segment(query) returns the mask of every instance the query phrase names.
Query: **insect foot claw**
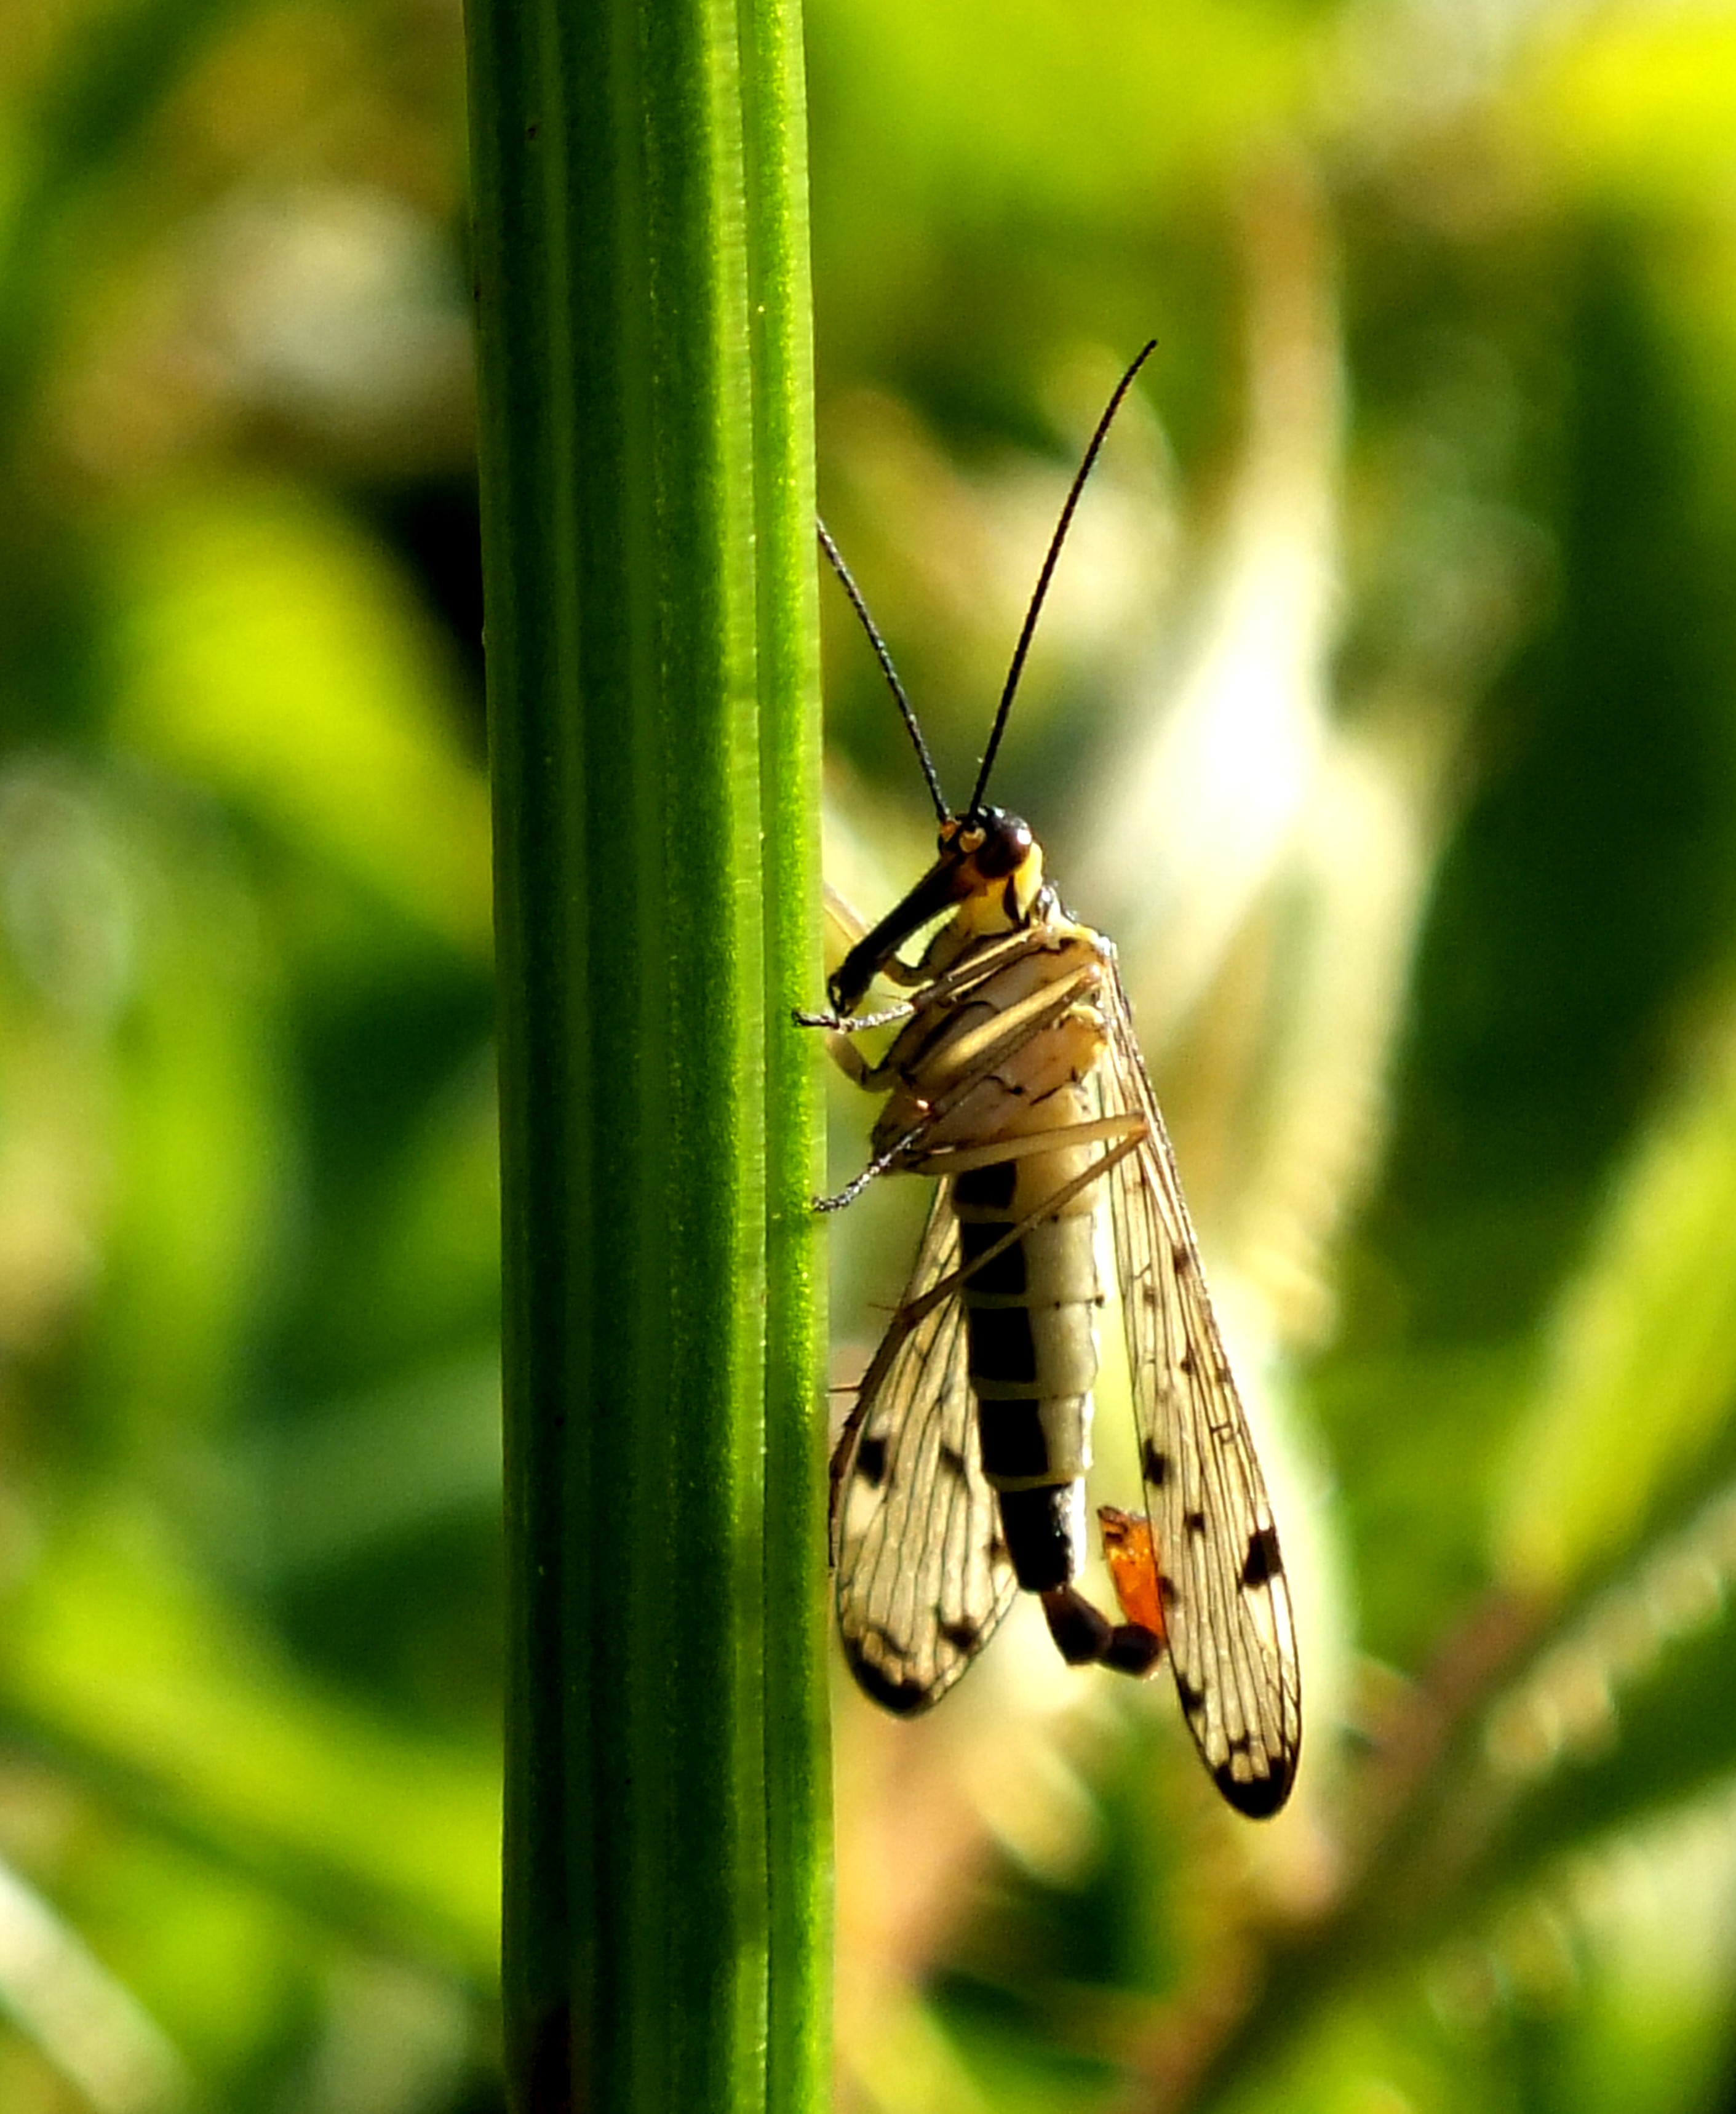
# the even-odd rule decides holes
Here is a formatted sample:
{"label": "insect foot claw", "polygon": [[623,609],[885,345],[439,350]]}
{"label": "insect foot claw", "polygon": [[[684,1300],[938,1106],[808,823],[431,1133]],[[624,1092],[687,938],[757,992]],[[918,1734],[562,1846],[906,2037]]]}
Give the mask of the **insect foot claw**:
{"label": "insect foot claw", "polygon": [[870,1168],[837,1193],[829,1196],[815,1196],[811,1199],[811,1207],[817,1213],[829,1214],[845,1209],[861,1193],[879,1169],[871,1164]]}
{"label": "insect foot claw", "polygon": [[812,1208],[817,1212],[832,1213],[847,1207],[879,1176],[886,1173],[896,1157],[898,1147],[892,1151],[882,1154],[870,1162],[843,1190],[830,1197],[815,1197],[811,1199]]}
{"label": "insect foot claw", "polygon": [[1063,1659],[1071,1665],[1087,1665],[1103,1659],[1113,1635],[1108,1621],[1072,1586],[1063,1586],[1044,1592],[1040,1598],[1051,1635]]}
{"label": "insect foot claw", "polygon": [[909,1001],[901,1001],[879,1010],[862,1014],[850,1014],[837,1008],[815,1014],[793,1009],[793,1018],[799,1026],[821,1028],[837,1034],[852,1035],[875,1030],[909,1021],[916,1009]]}

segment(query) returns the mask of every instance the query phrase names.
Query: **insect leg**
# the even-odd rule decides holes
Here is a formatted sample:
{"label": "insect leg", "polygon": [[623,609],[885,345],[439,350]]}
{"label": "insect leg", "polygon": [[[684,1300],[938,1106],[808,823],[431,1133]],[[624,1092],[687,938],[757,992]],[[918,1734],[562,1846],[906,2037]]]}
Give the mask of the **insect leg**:
{"label": "insect leg", "polygon": [[[950,1085],[933,1097],[935,1110],[953,1108],[972,1088],[1026,1048],[1035,1036],[1063,1021],[1100,986],[1099,966],[1094,959],[1082,963],[1066,975],[997,1011],[978,1025],[963,1030],[946,1048],[947,1060],[954,1074]],[[895,1079],[902,1074],[889,1059],[880,1069],[880,1076]]]}
{"label": "insect leg", "polygon": [[824,917],[826,927],[829,956],[834,949],[840,959],[864,938],[870,928],[865,918],[834,885],[829,881],[824,883]]}
{"label": "insect leg", "polygon": [[[1016,1055],[1035,1036],[1062,1018],[1095,979],[1095,968],[1088,964],[1047,991],[1040,991],[1011,1009],[973,1041],[972,1059],[959,1078],[922,1111],[921,1120],[883,1149],[838,1193],[812,1200],[815,1210],[829,1212],[844,1208],[879,1175],[895,1169],[938,1174],[951,1171],[951,1165],[930,1165],[941,1157],[921,1154],[921,1140],[1003,1060]],[[833,1057],[857,1083],[872,1088],[895,1073],[863,1064],[851,1046],[840,1038],[828,1038]],[[988,1156],[971,1164],[984,1165],[1026,1151],[1049,1150],[1056,1133],[1044,1133],[1039,1142],[1024,1147],[1010,1140],[996,1147],[982,1148]],[[1118,1127],[1095,1135],[1120,1135]],[[1090,1142],[1090,1133],[1074,1142]]]}
{"label": "insect leg", "polygon": [[792,1017],[797,1026],[825,1029],[833,1035],[846,1036],[889,1025],[911,1018],[916,1009],[915,1002],[906,1000],[868,1014],[841,1014],[834,1011],[810,1012],[794,1009]]}
{"label": "insect leg", "polygon": [[846,1208],[878,1177],[893,1169],[911,1143],[929,1127],[927,1123],[907,1133],[873,1159],[838,1192],[826,1197],[814,1197],[811,1201],[813,1211],[828,1214]]}
{"label": "insect leg", "polygon": [[[848,1038],[855,1033],[906,1020],[914,1014],[915,1007],[907,1001],[867,1016],[842,1016],[834,1012],[813,1013],[793,1009],[793,1018],[797,1026],[825,1030],[827,1055],[852,1083],[870,1092],[877,1089],[876,1067],[862,1056]],[[825,1207],[838,1208],[835,1201]]]}
{"label": "insect leg", "polygon": [[925,986],[916,1002],[921,1006],[948,1004],[971,994],[1007,967],[1031,954],[1057,951],[1052,936],[1039,925],[980,945],[959,965],[933,974],[917,966]]}
{"label": "insect leg", "polygon": [[870,1014],[841,1014],[833,1008],[820,1011],[793,1010],[796,1024],[847,1034],[907,1019],[917,1010],[953,1004],[974,991],[1007,966],[1030,954],[1051,949],[1052,942],[1042,927],[1033,927],[974,950],[969,962],[933,977],[921,964],[907,965],[893,958],[879,972],[889,980],[918,992],[917,996]]}
{"label": "insect leg", "polygon": [[1147,1134],[1144,1118],[1135,1112],[1126,1112],[1068,1125],[1053,1131],[1019,1134],[979,1146],[939,1147],[925,1155],[915,1171],[936,1178],[966,1173],[977,1169],[1094,1142],[1112,1142],[1131,1137],[1135,1142]]}

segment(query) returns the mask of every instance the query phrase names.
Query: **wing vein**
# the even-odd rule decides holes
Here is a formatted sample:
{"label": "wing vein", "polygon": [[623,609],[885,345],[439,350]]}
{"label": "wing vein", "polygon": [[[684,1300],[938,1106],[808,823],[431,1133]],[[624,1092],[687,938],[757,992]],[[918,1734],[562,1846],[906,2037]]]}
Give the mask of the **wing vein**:
{"label": "wing vein", "polygon": [[[910,1327],[883,1370],[871,1369],[843,1445],[836,1590],[840,1630],[852,1673],[874,1699],[905,1715],[930,1708],[959,1677],[1007,1613],[1016,1587],[999,1537],[995,1496],[983,1476],[967,1368],[962,1302],[956,1289]],[[914,1270],[893,1329],[960,1264],[960,1243],[948,1183],[939,1185]]]}
{"label": "wing vein", "polygon": [[1148,1504],[1161,1572],[1176,1584],[1166,1609],[1167,1641],[1183,1712],[1204,1760],[1231,1801],[1251,1812],[1274,1811],[1289,1791],[1300,1742],[1300,1689],[1291,1601],[1264,1482],[1198,1261],[1197,1249],[1158,1109],[1134,1038],[1126,997],[1117,977],[1110,992],[1108,1046],[1102,1073],[1103,1113],[1142,1115],[1146,1132],[1140,1149],[1109,1171],[1111,1215],[1122,1284],[1125,1331]]}

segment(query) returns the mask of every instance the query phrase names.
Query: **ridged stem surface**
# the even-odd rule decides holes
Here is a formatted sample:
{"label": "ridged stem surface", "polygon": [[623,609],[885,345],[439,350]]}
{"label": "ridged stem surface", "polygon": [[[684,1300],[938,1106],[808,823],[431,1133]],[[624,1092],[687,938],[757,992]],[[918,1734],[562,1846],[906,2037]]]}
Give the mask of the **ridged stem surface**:
{"label": "ridged stem surface", "polygon": [[815,986],[816,724],[810,381],[799,21],[791,0],[472,0],[468,25],[479,309],[487,660],[496,806],[505,1230],[506,1476],[509,1608],[505,1964],[506,2061],[518,2109],[806,2109],[824,2103],[827,1914],[818,1360],[811,1193],[816,1141],[813,1060],[788,1014]]}

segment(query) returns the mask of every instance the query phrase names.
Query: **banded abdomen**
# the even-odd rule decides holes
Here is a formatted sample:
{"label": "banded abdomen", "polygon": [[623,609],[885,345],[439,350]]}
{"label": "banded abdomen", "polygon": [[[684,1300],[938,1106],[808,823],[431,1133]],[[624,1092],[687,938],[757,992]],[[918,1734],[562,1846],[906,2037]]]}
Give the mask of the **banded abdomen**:
{"label": "banded abdomen", "polygon": [[953,1176],[953,1198],[967,1265],[1012,1234],[1016,1237],[963,1281],[970,1381],[976,1400],[983,1472],[998,1495],[1004,1540],[1020,1586],[1039,1593],[1067,1586],[1078,1571],[1085,1542],[1083,1479],[1089,1467],[1092,1389],[1098,1368],[1096,1320],[1102,1298],[1094,1243],[1099,1185],[1087,1178],[1101,1145],[1062,1141],[1091,1123],[1097,1111],[1089,1081],[1103,1054],[1104,1028],[1096,1000],[1103,967],[1094,935],[1058,927],[1054,944],[993,974],[962,1006],[919,1012],[889,1055],[887,1067],[898,1079],[875,1137],[888,1144],[925,1111],[932,1112],[923,1142],[934,1173],[944,1172],[949,1152],[980,1160]]}
{"label": "banded abdomen", "polygon": [[[953,1193],[965,1261],[983,1255],[1015,1229],[1023,1229],[964,1284],[969,1373],[975,1398],[983,1472],[998,1495],[1004,1539],[1020,1587],[1040,1593],[1068,1585],[1078,1571],[1085,1537],[1084,1482],[1090,1462],[1092,1390],[1098,1369],[1097,1316],[1102,1297],[1096,1260],[1094,1191],[1089,1187],[1044,1219],[1046,1201],[1079,1174],[1085,1151],[1065,1148],[996,1163],[957,1176]],[[1080,1090],[1071,1087],[1050,1098],[1076,1105]],[[1086,1120],[1083,1109],[1067,1120]]]}

